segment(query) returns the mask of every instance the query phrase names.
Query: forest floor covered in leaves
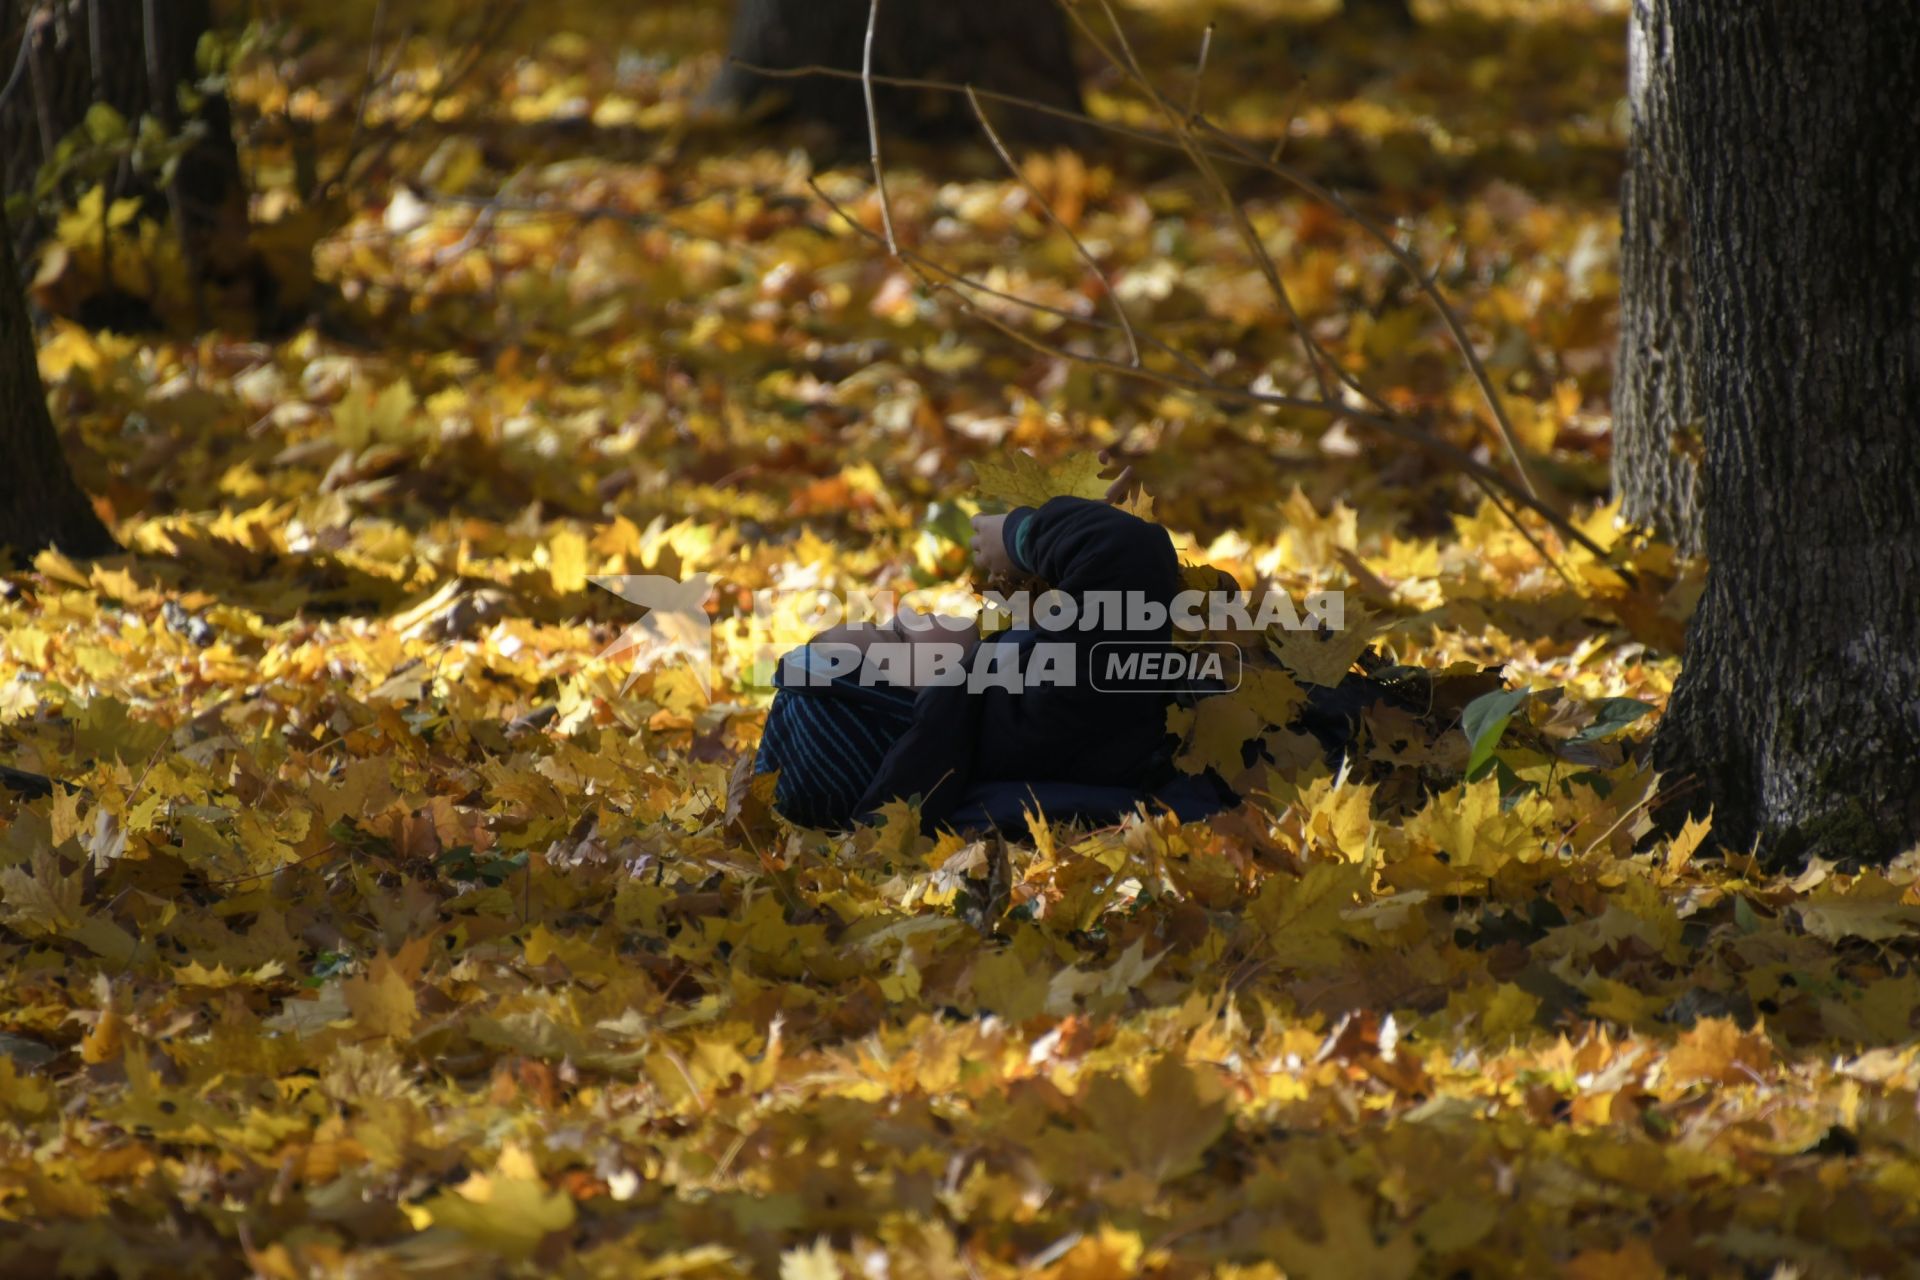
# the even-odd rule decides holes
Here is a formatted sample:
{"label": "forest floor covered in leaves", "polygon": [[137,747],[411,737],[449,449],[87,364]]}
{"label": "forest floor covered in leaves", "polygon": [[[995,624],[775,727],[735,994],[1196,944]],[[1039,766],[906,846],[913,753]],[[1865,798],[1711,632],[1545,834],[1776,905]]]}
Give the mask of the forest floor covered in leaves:
{"label": "forest floor covered in leaves", "polygon": [[[84,486],[99,496],[128,554],[86,565],[49,553],[0,574],[0,761],[71,783],[48,798],[0,797],[0,1267],[7,1275],[840,1277],[1896,1274],[1920,1246],[1915,865],[1768,876],[1702,826],[1648,837],[1647,718],[1610,734],[1595,699],[1665,701],[1698,574],[1619,534],[1604,500],[1625,68],[1619,6],[1487,4],[1378,43],[1254,2],[1221,5],[1204,108],[1391,219],[1457,301],[1547,490],[1564,496],[1605,557],[1554,540],[1559,573],[1479,495],[1413,450],[1305,415],[1197,401],[1035,354],[921,288],[807,185],[880,225],[865,159],[688,119],[725,36],[717,11],[611,16],[574,3],[444,94],[431,39],[414,39],[365,123],[396,134],[389,165],[313,250],[336,320],[294,335],[119,336],[55,322],[40,361]],[[909,813],[845,838],[784,827],[728,783],[766,710],[741,612],[754,589],[960,588],[977,464],[1023,450],[1053,468],[1110,445],[1131,453],[1186,558],[1292,591],[1344,589],[1395,663],[1494,666],[1535,691],[1487,777],[1465,783],[1466,737],[1377,720],[1348,772],[1308,766],[1210,824],[1147,816],[1094,832],[1038,823],[1006,844],[921,837]],[[1309,371],[1226,213],[1174,154],[1132,144],[1031,157],[1025,174],[1103,264],[1134,321],[1240,385],[1301,387]],[[1235,190],[1321,342],[1447,439],[1494,457],[1478,393],[1434,312],[1358,228],[1275,183],[1245,179]],[[902,240],[1007,292],[1097,317],[1102,286],[986,147],[893,147],[890,192]],[[233,80],[262,220],[291,223],[295,154],[268,125],[290,115],[341,138],[354,119],[370,3],[262,43]],[[589,575],[699,572],[720,579],[716,683],[599,657],[635,614]],[[1200,29],[1178,5],[1127,10],[1169,92],[1186,93]],[[72,273],[99,257],[97,210],[62,231]],[[1096,75],[1094,113],[1151,124],[1147,108]]]}

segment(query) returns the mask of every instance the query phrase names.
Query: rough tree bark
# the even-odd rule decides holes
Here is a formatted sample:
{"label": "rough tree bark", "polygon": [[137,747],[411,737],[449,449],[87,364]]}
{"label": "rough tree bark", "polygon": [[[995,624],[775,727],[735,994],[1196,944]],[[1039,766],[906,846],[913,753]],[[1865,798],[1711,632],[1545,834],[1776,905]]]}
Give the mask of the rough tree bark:
{"label": "rough tree bark", "polygon": [[1700,391],[1706,415],[1704,516],[1712,563],[1678,684],[1655,742],[1655,758],[1670,779],[1692,778],[1691,808],[1714,805],[1716,835],[1738,849],[1755,840],[1775,865],[1818,856],[1882,860],[1920,841],[1920,408],[1920,149],[1914,142],[1920,87],[1920,7],[1907,0],[1862,0],[1839,11],[1794,0],[1688,0],[1671,8],[1699,336]]}
{"label": "rough tree bark", "polygon": [[1703,550],[1698,484],[1701,430],[1695,349],[1696,333],[1669,0],[1633,0],[1629,30],[1629,101],[1631,116],[1627,170],[1622,191],[1621,338],[1613,401],[1613,484],[1627,519],[1658,534],[1689,555]]}
{"label": "rough tree bark", "polygon": [[[225,96],[205,94],[191,123],[180,109],[178,86],[195,78],[196,49],[211,20],[210,0],[0,0],[0,87],[16,67],[19,73],[0,107],[0,183],[7,198],[29,193],[60,141],[82,125],[92,104],[106,101],[134,127],[142,115],[154,115],[171,133],[195,123],[200,136],[182,157],[173,184],[164,192],[124,163],[107,185],[110,198],[139,197],[156,218],[177,217],[190,268],[211,275],[237,270],[245,256],[246,196]],[[15,249],[24,258],[46,231],[30,201],[15,217]]]}
{"label": "rough tree bark", "polygon": [[[883,0],[876,27],[873,58],[875,73],[967,84],[1070,110],[1083,110],[1065,16],[1053,0],[968,0],[949,4],[924,0]],[[766,110],[775,117],[823,122],[845,139],[864,138],[868,126],[860,83],[834,77],[777,78],[758,75],[737,63],[783,69],[817,64],[857,72],[861,67],[870,7],[867,0],[740,0],[733,24],[728,63],[706,95],[709,105],[738,110]],[[972,132],[978,128],[964,99],[953,93],[876,87],[876,108],[889,131],[926,137]],[[995,127],[1031,142],[1074,142],[1081,134],[1072,124],[1035,112],[996,106]]]}
{"label": "rough tree bark", "polygon": [[0,219],[0,546],[19,554],[53,545],[73,556],[105,555],[118,547],[71,476],[50,417],[37,366],[35,341],[11,252],[11,235]]}

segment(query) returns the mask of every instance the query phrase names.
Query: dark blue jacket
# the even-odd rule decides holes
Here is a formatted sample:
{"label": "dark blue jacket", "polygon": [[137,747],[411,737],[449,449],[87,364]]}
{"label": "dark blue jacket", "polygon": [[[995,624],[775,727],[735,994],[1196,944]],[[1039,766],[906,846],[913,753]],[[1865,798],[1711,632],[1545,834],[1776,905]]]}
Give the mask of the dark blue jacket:
{"label": "dark blue jacket", "polygon": [[[966,685],[932,686],[917,694],[912,725],[886,756],[861,803],[865,813],[895,799],[919,796],[926,828],[942,827],[975,788],[987,783],[1061,783],[1149,790],[1171,777],[1170,740],[1166,727],[1167,696],[1157,692],[1104,692],[1091,687],[1094,646],[1106,640],[1170,640],[1170,621],[1151,631],[1128,631],[1117,625],[1085,630],[1077,619],[1065,629],[1049,632],[1036,625],[983,640],[971,657],[978,670],[995,650],[1011,646],[1025,659],[1040,642],[1073,646],[1074,682],[1012,691],[994,685],[971,692]],[[1009,515],[1002,532],[1017,567],[1071,597],[1084,614],[1090,593],[1131,593],[1166,610],[1182,587],[1178,560],[1166,530],[1100,501],[1060,496],[1037,508],[1018,508]]]}

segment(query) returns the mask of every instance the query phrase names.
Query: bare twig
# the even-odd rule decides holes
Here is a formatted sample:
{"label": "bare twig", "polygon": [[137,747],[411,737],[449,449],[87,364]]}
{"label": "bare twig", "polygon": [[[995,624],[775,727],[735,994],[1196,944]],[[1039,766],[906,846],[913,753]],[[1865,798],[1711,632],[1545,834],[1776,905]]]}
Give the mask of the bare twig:
{"label": "bare twig", "polygon": [[[918,269],[916,276],[925,273],[938,279],[922,281],[932,290],[941,291],[951,288],[961,288],[1040,314],[1110,332],[1119,332],[1119,326],[1094,316],[1081,315],[996,288],[944,265],[914,250],[902,248],[900,261]],[[1211,376],[1193,357],[1153,335],[1136,331],[1137,339],[1149,349],[1165,354],[1187,368],[1200,380]],[[858,233],[882,243],[877,235],[855,221],[847,210],[820,187],[816,179],[808,178],[809,187],[836,215],[852,224]]]}
{"label": "bare twig", "polygon": [[1555,555],[1535,536],[1506,504],[1497,490],[1483,479],[1475,475],[1474,482],[1521,536],[1567,586],[1578,594],[1577,584]]}
{"label": "bare twig", "polygon": [[[1367,413],[1327,400],[1254,391],[1208,378],[1188,378],[1050,344],[1027,333],[980,308],[963,293],[922,265],[926,260],[919,254],[902,254],[901,259],[931,291],[949,293],[961,307],[1016,342],[1049,357],[1071,361],[1194,395],[1264,407],[1297,410],[1341,417],[1417,446],[1487,487],[1501,490],[1516,504],[1534,512],[1565,537],[1604,559],[1605,551],[1545,503],[1459,447],[1400,418]],[[856,233],[881,243],[881,238],[815,183],[812,188]],[[1025,306],[1043,309],[1009,295],[999,294]],[[964,286],[995,292],[968,279]],[[1500,509],[1518,526],[1518,517],[1504,507]],[[939,275],[958,275],[944,268],[938,268]]]}
{"label": "bare twig", "polygon": [[1112,305],[1117,320],[1127,339],[1132,363],[1137,366],[1141,363],[1139,343],[1132,324],[1110,278],[1077,235],[1059,216],[1045,197],[1018,164],[988,118],[976,93],[969,85],[967,93],[969,103],[983,131],[1009,171],[1033,198],[1047,219],[1068,238],[1087,265],[1099,280]]}
{"label": "bare twig", "polygon": [[[803,64],[786,67],[770,67],[731,57],[728,64],[765,77],[780,79],[794,79],[815,76],[859,81],[865,79],[876,85],[960,94],[965,92],[965,86],[955,82],[877,73],[866,76],[851,70],[819,64]],[[1017,95],[980,88],[977,93],[983,100],[1034,111],[1045,116],[1084,124],[1113,133],[1164,146],[1178,146],[1170,136],[1156,131],[1100,119],[1081,111],[1051,105]]]}
{"label": "bare twig", "polygon": [[[654,229],[679,239],[724,246],[753,261],[757,254],[734,237],[717,235],[677,225],[665,215],[699,204],[699,199],[676,201],[653,210],[635,211],[608,205],[577,205],[565,202],[506,198],[504,185],[500,192],[489,196],[419,192],[420,199],[432,205],[475,208],[479,218],[488,218],[497,223],[503,218],[526,219],[577,220],[583,222],[607,221],[642,229]],[[383,231],[375,234],[342,237],[340,243],[385,240],[390,234]],[[432,293],[414,293],[415,297],[431,297]]]}
{"label": "bare twig", "polygon": [[350,159],[357,151],[364,133],[368,106],[377,86],[380,82],[379,59],[387,8],[387,0],[376,0],[369,33],[366,80],[357,104],[354,122],[345,153]]}
{"label": "bare twig", "polygon": [[4,108],[21,81],[27,68],[34,23],[35,12],[30,10],[23,19],[21,42],[17,50],[14,62],[4,86],[0,86],[0,109]]}
{"label": "bare twig", "polygon": [[885,235],[885,242],[888,252],[898,258],[899,248],[892,217],[881,154],[879,126],[874,94],[872,64],[880,0],[871,0],[864,42],[861,78],[869,135],[870,158]]}
{"label": "bare twig", "polygon": [[[176,108],[177,86],[172,83],[161,43],[162,36],[157,9],[157,0],[143,0],[142,13],[149,101],[155,117],[170,134],[180,130],[179,116]],[[169,211],[192,288],[198,326],[204,329],[208,323],[206,278],[199,239],[187,218],[186,205],[181,193],[179,172],[177,167],[164,189]]]}
{"label": "bare twig", "polygon": [[53,123],[52,110],[48,97],[48,72],[42,59],[38,41],[30,23],[22,39],[29,61],[29,86],[34,98],[35,111],[42,144],[43,159],[52,159],[57,141]]}
{"label": "bare twig", "polygon": [[1324,400],[1336,399],[1329,372],[1332,361],[1313,338],[1261,237],[1204,150],[1195,145],[1191,128],[1149,81],[1110,3],[1099,0],[1113,30],[1119,51],[1116,56],[1082,18],[1076,6],[1064,6],[1075,23],[1109,62],[1123,70],[1162,113],[1175,139],[1229,216],[1298,339]]}
{"label": "bare twig", "polygon": [[1461,352],[1495,419],[1495,424],[1513,464],[1530,494],[1536,493],[1519,451],[1517,438],[1498,392],[1456,312],[1434,279],[1409,250],[1375,220],[1365,215],[1343,197],[1289,166],[1261,157],[1242,141],[1200,116],[1195,124],[1232,150],[1241,161],[1287,181],[1328,204],[1357,224],[1389,253],[1415,283],[1445,324],[1457,349]]}
{"label": "bare twig", "polygon": [[501,208],[499,202],[488,202],[480,207],[469,227],[458,240],[436,251],[431,260],[436,268],[443,267],[463,256],[489,235]]}
{"label": "bare twig", "polygon": [[[866,103],[874,180],[881,197],[885,236],[878,238],[812,181],[815,192],[859,233],[878,240],[932,292],[949,291],[959,305],[1015,341],[1049,357],[1070,360],[1189,393],[1261,406],[1319,413],[1371,428],[1422,448],[1468,476],[1547,564],[1571,585],[1567,571],[1501,495],[1541,516],[1552,528],[1600,557],[1605,551],[1538,499],[1498,393],[1452,308],[1419,261],[1384,228],[1317,183],[1279,163],[1278,148],[1269,160],[1207,121],[1199,110],[1199,89],[1211,45],[1211,28],[1203,41],[1194,87],[1184,117],[1148,78],[1109,0],[1098,0],[1114,33],[1115,51],[1067,4],[1069,15],[1112,65],[1123,71],[1162,114],[1171,132],[1159,135],[971,87],[873,75],[870,43],[879,0],[874,0],[869,15],[869,52],[860,76]],[[1197,376],[1186,378],[1145,369],[1140,356],[1141,340],[1100,266],[1020,169],[981,107],[982,98],[1014,103],[1180,149],[1195,167],[1228,214],[1300,342],[1321,393],[1319,399],[1257,392],[1224,384],[1184,354],[1148,334],[1147,343],[1174,356]],[[972,293],[995,297],[1026,309],[1101,328],[1112,328],[1090,317],[1076,316],[998,290],[899,246],[887,197],[872,87],[876,81],[963,92],[997,154],[1101,278],[1129,343],[1130,364],[1038,340],[975,304]],[[1214,163],[1223,158],[1273,173],[1347,215],[1385,248],[1439,312],[1492,410],[1495,425],[1521,478],[1518,486],[1472,456],[1405,417],[1364,384],[1316,340],[1293,303],[1270,254]],[[1333,378],[1378,412],[1363,412],[1339,398]]]}
{"label": "bare twig", "polygon": [[90,80],[93,97],[97,100],[104,101],[107,94],[104,69],[103,32],[99,0],[87,0]]}
{"label": "bare twig", "polygon": [[1212,43],[1215,34],[1216,24],[1210,21],[1207,25],[1203,34],[1193,82],[1190,93],[1187,116],[1191,119],[1199,114],[1202,85],[1207,67]]}
{"label": "bare twig", "polygon": [[[1403,268],[1440,316],[1470,369],[1494,418],[1496,430],[1528,493],[1535,492],[1499,394],[1449,301],[1415,256],[1376,220],[1364,214],[1343,197],[1278,159],[1278,150],[1266,157],[1204,116],[1196,113],[1191,121],[1200,149],[1210,157],[1240,163],[1278,177],[1350,218]],[[1177,133],[1133,126],[1008,93],[978,90],[982,99],[1089,126],[1107,133],[1166,148],[1185,151],[1185,145]],[[740,67],[773,78],[823,77],[858,80],[858,73],[817,63],[778,69],[735,60]],[[935,79],[873,74],[874,84],[960,94],[966,86]]]}
{"label": "bare twig", "polygon": [[[1056,307],[994,288],[925,257],[908,251],[906,256],[924,268],[942,277],[949,283],[1032,311],[1105,331],[1120,332],[1119,325],[1091,316],[1078,315]],[[1135,339],[1150,349],[1167,355],[1203,379],[1210,377],[1207,370],[1188,354],[1151,334],[1135,332]]]}
{"label": "bare twig", "polygon": [[363,173],[377,169],[394,147],[416,127],[431,120],[441,103],[477,69],[486,56],[517,20],[528,0],[503,0],[499,4],[486,7],[486,18],[466,47],[464,60],[443,76],[423,107],[405,127],[387,134],[367,156],[348,154],[332,179],[321,185],[323,195],[345,186],[356,169]]}

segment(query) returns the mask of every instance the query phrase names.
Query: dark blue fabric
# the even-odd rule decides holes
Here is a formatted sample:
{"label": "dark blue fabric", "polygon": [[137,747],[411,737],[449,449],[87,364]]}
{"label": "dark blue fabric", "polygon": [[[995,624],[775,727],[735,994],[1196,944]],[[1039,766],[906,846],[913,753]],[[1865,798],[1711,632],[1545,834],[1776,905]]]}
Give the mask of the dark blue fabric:
{"label": "dark blue fabric", "polygon": [[[913,725],[878,769],[860,807],[869,814],[896,798],[918,797],[926,830],[947,825],[956,806],[976,788],[997,782],[1016,787],[1058,784],[1145,793],[1163,777],[1167,696],[1155,691],[1100,692],[1082,678],[1069,685],[1039,685],[1015,691],[987,684],[975,691],[965,686],[932,687],[920,693]],[[1022,507],[1010,513],[1001,531],[1017,567],[1085,606],[1093,593],[1134,593],[1143,604],[1157,605],[1162,622],[1158,628],[1125,629],[1105,614],[1098,629],[1086,630],[1069,621],[1053,632],[1013,631],[982,641],[972,656],[972,670],[982,670],[1011,647],[1025,660],[1035,642],[1072,646],[1077,672],[1092,672],[1091,652],[1101,643],[1123,640],[1165,642],[1172,634],[1166,611],[1182,585],[1177,556],[1166,530],[1102,502],[1058,496],[1037,509]]]}
{"label": "dark blue fabric", "polygon": [[804,677],[806,653],[797,651],[782,659],[776,681],[777,691],[754,764],[755,773],[779,772],[775,788],[775,810],[798,825],[835,830],[851,826],[862,811],[858,804],[883,760],[913,722],[913,692],[860,682],[856,671],[824,685],[810,685]]}

